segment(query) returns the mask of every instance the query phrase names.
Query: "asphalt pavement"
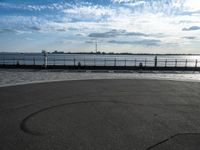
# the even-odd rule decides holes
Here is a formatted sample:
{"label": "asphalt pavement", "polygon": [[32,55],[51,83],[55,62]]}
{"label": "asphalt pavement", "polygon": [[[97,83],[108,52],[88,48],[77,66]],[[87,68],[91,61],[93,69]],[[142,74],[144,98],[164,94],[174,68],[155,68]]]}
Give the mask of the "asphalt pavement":
{"label": "asphalt pavement", "polygon": [[200,83],[176,81],[146,80],[141,79],[139,80],[94,80],[72,81],[66,81],[43,83],[20,85],[0,88],[0,149],[3,150],[159,150],[195,150],[200,149]]}

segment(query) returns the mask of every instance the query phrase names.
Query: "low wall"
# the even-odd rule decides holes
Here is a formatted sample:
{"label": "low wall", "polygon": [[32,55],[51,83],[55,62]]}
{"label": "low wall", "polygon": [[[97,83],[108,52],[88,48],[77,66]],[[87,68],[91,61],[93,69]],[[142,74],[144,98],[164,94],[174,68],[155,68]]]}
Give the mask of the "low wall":
{"label": "low wall", "polygon": [[172,71],[200,71],[200,67],[161,67],[143,66],[79,66],[75,65],[77,66],[58,65],[51,65],[44,67],[46,66],[40,65],[0,65],[0,68],[15,69],[19,68],[20,69],[58,69],[75,70],[156,70],[163,71],[167,70]]}

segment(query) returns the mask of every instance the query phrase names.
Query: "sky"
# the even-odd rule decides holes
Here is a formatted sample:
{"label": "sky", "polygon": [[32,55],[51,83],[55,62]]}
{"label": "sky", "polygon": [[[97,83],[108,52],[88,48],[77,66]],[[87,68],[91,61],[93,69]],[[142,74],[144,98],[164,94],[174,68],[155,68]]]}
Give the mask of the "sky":
{"label": "sky", "polygon": [[98,42],[98,51],[111,52],[149,53],[200,53],[200,4],[199,0],[0,0],[0,52],[40,52],[44,50],[51,52],[57,50],[57,51],[72,52],[90,52],[95,51],[95,43]]}

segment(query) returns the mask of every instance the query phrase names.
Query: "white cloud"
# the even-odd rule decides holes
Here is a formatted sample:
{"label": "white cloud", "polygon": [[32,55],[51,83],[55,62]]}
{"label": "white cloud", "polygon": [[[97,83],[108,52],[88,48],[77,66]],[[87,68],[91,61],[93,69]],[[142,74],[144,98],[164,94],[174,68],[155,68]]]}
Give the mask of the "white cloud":
{"label": "white cloud", "polygon": [[[171,36],[181,36],[182,28],[186,28],[193,25],[189,22],[196,22],[195,26],[199,26],[200,20],[198,14],[189,16],[185,15],[170,15],[163,12],[157,12],[157,13],[149,11],[149,9],[147,6],[147,10],[142,13],[138,12],[135,12],[128,8],[123,7],[119,7],[115,8],[116,7],[104,6],[90,5],[88,6],[76,6],[69,8],[63,8],[62,11],[66,14],[60,18],[62,22],[56,22],[53,20],[49,20],[41,16],[35,17],[37,16],[5,16],[1,18],[0,23],[10,25],[22,24],[19,26],[24,27],[36,26],[44,30],[66,30],[67,28],[74,27],[86,32],[100,31],[102,32],[106,31],[110,29],[118,29],[126,30],[129,32],[143,32],[151,34],[154,33],[162,33]],[[147,1],[119,0],[114,2],[144,3]],[[173,6],[179,7],[181,0],[173,0]],[[60,7],[60,5],[54,4],[54,7]],[[158,7],[159,3],[153,7]],[[30,10],[33,7],[29,6]]]}
{"label": "white cloud", "polygon": [[[200,26],[200,14],[196,13],[184,14],[183,11],[188,11],[192,12],[195,11],[200,10],[200,3],[196,2],[199,0],[172,0],[168,3],[164,3],[164,0],[148,1],[150,0],[111,0],[117,4],[107,6],[90,4],[84,5],[73,5],[65,3],[55,3],[48,5],[16,5],[5,3],[0,3],[0,7],[4,7],[18,9],[24,9],[30,11],[39,11],[47,9],[50,10],[57,10],[63,14],[56,14],[59,21],[56,21],[55,16],[47,13],[40,15],[3,15],[0,20],[1,28],[3,25],[7,26],[12,29],[21,30],[31,30],[38,29],[37,32],[57,32],[57,34],[66,34],[66,32],[73,36],[77,36],[77,41],[80,40],[78,37],[87,38],[90,33],[99,32],[106,32],[113,29],[120,30],[125,30],[128,32],[139,32],[144,33],[150,35],[162,35],[160,36],[154,37],[156,41],[159,39],[164,46],[167,43],[182,44],[187,40],[181,37],[199,37],[200,31],[196,31],[186,32],[182,31],[183,27],[187,29],[193,26]],[[131,40],[128,36],[124,38]],[[148,37],[144,37],[143,39],[148,39]],[[190,39],[190,45],[193,39]],[[73,30],[74,27],[77,30]]]}
{"label": "white cloud", "polygon": [[75,6],[72,8],[67,8],[62,11],[67,15],[67,17],[71,18],[75,18],[78,22],[79,20],[82,21],[98,21],[105,20],[111,16],[112,16],[114,12],[115,14],[115,10],[113,10],[113,9],[109,7],[97,6]]}
{"label": "white cloud", "polygon": [[50,10],[63,10],[63,9],[68,7],[72,7],[72,5],[68,3],[53,3],[45,5],[40,4],[42,5],[27,4],[29,5],[22,3],[24,2],[16,4],[4,2],[0,2],[0,8],[3,7],[1,8],[14,9],[24,10],[31,11],[35,11]]}
{"label": "white cloud", "polygon": [[184,8],[189,11],[196,11],[200,10],[200,4],[199,0],[186,0],[184,4]]}

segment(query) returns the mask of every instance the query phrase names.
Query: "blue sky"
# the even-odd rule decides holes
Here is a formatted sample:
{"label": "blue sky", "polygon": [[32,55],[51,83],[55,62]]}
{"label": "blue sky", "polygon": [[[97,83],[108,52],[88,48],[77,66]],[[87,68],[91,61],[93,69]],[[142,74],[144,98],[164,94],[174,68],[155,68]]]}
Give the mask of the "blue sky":
{"label": "blue sky", "polygon": [[43,49],[50,51],[58,50],[68,52],[90,52],[95,50],[95,41],[98,41],[98,50],[108,52],[121,52],[144,53],[200,53],[200,2],[197,0],[0,0],[0,51],[9,52],[17,51],[20,52],[39,52]]}

